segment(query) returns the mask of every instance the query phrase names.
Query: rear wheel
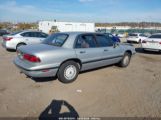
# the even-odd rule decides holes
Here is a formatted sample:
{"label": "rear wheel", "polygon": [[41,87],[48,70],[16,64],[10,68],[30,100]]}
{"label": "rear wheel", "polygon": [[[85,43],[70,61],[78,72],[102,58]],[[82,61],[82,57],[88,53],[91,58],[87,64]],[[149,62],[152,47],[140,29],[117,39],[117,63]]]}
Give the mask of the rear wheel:
{"label": "rear wheel", "polygon": [[58,80],[64,83],[70,83],[74,81],[75,81],[78,76],[79,71],[79,67],[77,63],[73,61],[68,61],[64,63],[63,63],[59,69],[58,73],[57,74]]}
{"label": "rear wheel", "polygon": [[131,58],[131,53],[127,52],[125,52],[123,59],[120,61],[119,66],[122,67],[127,67],[129,65]]}

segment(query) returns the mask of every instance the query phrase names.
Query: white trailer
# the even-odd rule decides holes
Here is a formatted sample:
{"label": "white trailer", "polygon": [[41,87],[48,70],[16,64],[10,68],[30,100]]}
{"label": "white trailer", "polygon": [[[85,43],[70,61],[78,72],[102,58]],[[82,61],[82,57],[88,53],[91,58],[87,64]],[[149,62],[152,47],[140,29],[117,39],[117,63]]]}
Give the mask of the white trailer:
{"label": "white trailer", "polygon": [[75,32],[73,31],[78,32],[94,32],[95,30],[95,23],[87,23],[71,22],[64,22],[48,21],[40,21],[39,24],[39,30],[46,33],[50,33],[50,31],[52,27],[55,27],[59,30],[57,31],[64,32]]}

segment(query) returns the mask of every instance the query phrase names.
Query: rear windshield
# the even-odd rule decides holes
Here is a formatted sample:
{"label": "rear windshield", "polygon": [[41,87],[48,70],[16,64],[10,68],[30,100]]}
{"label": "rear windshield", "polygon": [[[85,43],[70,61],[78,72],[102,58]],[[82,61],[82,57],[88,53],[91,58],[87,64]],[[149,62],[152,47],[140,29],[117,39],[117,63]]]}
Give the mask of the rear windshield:
{"label": "rear windshield", "polygon": [[16,31],[18,32],[14,32],[8,35],[15,35],[21,33],[23,31]]}
{"label": "rear windshield", "polygon": [[60,47],[64,44],[69,35],[65,34],[58,33],[54,34],[53,34],[48,37],[44,40],[43,44],[46,44]]}
{"label": "rear windshield", "polygon": [[136,34],[129,34],[129,36],[130,36],[134,37],[138,35]]}
{"label": "rear windshield", "polygon": [[129,36],[134,37],[139,36],[136,34],[129,34]]}
{"label": "rear windshield", "polygon": [[153,35],[148,38],[161,38],[161,35]]}

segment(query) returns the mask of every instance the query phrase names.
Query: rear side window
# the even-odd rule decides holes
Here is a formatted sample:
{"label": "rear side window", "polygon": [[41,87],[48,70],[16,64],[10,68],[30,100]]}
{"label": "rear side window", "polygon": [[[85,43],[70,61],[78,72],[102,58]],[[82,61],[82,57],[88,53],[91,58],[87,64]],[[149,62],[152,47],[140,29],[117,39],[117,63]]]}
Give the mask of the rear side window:
{"label": "rear side window", "polygon": [[78,37],[75,48],[93,48],[97,47],[94,36],[92,35],[82,35],[78,36]]}
{"label": "rear side window", "polygon": [[24,37],[35,37],[37,35],[35,33],[31,32],[27,32],[20,34]]}
{"label": "rear side window", "polygon": [[44,33],[40,32],[39,35],[39,37],[46,38],[48,37],[48,35]]}
{"label": "rear side window", "polygon": [[64,34],[56,33],[58,34],[53,34],[48,37],[47,37],[43,43],[46,44],[60,47],[64,44],[67,39],[69,35],[65,34]]}
{"label": "rear side window", "polygon": [[111,38],[107,36],[103,35],[96,35],[96,40],[100,47],[104,47],[113,46],[113,42]]}
{"label": "rear side window", "polygon": [[153,35],[148,38],[159,38],[160,40],[161,36],[161,35]]}

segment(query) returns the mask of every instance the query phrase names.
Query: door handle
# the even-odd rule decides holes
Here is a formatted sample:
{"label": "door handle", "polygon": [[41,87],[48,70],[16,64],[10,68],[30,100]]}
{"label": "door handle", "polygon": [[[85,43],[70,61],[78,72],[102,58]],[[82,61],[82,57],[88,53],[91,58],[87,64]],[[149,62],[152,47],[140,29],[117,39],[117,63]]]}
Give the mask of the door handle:
{"label": "door handle", "polygon": [[86,53],[86,51],[80,51],[81,55],[82,54]]}

